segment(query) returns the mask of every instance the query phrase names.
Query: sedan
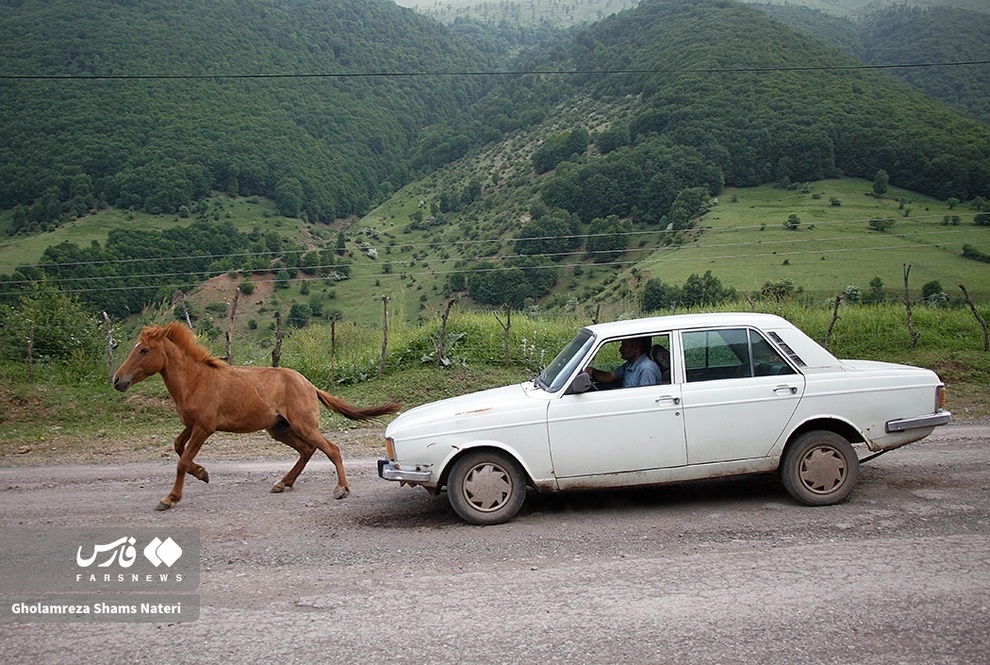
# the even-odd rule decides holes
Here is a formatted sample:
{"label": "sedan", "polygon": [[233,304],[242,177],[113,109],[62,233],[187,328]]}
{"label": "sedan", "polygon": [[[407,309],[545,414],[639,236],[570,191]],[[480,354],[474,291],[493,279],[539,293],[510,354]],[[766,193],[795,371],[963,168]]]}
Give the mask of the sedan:
{"label": "sedan", "polygon": [[723,313],[668,316],[597,324],[584,327],[534,380],[434,402],[401,413],[386,429],[387,458],[378,461],[379,477],[438,493],[445,489],[453,510],[468,523],[489,525],[508,521],[520,510],[530,489],[540,492],[625,488],[749,474],[778,472],[786,490],[799,502],[816,507],[844,501],[856,483],[860,462],[925,437],[952,418],[944,408],[946,390],[934,371],[911,366],[866,360],[840,360],[784,318],[768,314]]}

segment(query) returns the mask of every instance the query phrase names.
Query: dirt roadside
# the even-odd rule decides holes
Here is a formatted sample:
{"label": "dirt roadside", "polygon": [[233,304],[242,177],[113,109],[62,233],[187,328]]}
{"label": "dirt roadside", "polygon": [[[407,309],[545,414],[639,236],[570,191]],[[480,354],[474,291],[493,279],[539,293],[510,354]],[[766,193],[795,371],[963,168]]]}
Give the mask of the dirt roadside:
{"label": "dirt roadside", "polygon": [[190,480],[183,503],[163,514],[151,510],[172,482],[175,459],[152,447],[144,451],[151,459],[109,458],[84,464],[31,465],[28,452],[0,471],[0,540],[26,527],[118,525],[159,528],[196,527],[201,537],[200,618],[191,623],[11,623],[0,626],[0,660],[11,663],[217,663],[238,662],[439,663],[570,663],[581,661],[704,663],[982,663],[990,642],[990,424],[956,423],[940,429],[933,437],[864,464],[856,490],[844,504],[816,509],[796,505],[773,476],[697,483],[639,491],[530,497],[518,518],[498,527],[472,527],[457,520],[444,499],[378,479],[373,455],[354,455],[362,444],[343,443],[353,495],[338,502],[329,497],[336,478],[329,462],[314,459],[293,491],[273,496],[267,490],[293,462],[289,450],[276,446],[272,455],[255,439],[213,442],[199,460],[211,470],[209,485]]}

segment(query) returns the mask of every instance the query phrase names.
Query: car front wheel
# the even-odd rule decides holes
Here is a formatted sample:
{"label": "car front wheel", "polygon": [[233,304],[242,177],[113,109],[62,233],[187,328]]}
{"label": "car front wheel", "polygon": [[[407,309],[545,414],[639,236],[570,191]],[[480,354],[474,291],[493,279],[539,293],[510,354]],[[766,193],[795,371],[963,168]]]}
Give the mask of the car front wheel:
{"label": "car front wheel", "polygon": [[804,434],[794,441],[785,453],[780,470],[783,483],[788,492],[801,503],[812,506],[830,505],[842,501],[851,491],[858,477],[859,459],[851,444],[844,437],[829,431],[813,431]]}
{"label": "car front wheel", "polygon": [[453,464],[447,485],[449,502],[457,514],[466,521],[473,524],[490,525],[502,523],[512,518],[523,505],[526,494],[526,482],[524,473],[516,461],[507,454],[493,450],[481,450],[467,453]]}

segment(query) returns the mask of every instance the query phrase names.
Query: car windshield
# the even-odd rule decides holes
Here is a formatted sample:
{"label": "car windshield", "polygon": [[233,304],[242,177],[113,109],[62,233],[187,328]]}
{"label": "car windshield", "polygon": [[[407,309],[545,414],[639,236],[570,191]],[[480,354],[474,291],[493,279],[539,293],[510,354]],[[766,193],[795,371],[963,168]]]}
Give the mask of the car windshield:
{"label": "car windshield", "polygon": [[537,385],[549,392],[555,392],[561,389],[572,373],[575,367],[584,358],[594,341],[594,337],[590,331],[584,329],[579,332],[544,370],[540,374],[536,379]]}

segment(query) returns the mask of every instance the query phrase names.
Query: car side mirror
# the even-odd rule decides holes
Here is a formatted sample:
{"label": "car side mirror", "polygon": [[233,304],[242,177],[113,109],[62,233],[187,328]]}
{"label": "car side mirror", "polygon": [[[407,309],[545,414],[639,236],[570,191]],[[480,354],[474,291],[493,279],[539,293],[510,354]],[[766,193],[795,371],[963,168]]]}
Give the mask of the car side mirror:
{"label": "car side mirror", "polygon": [[588,374],[582,371],[571,383],[565,394],[580,394],[591,390],[595,390],[596,388],[592,379]]}

